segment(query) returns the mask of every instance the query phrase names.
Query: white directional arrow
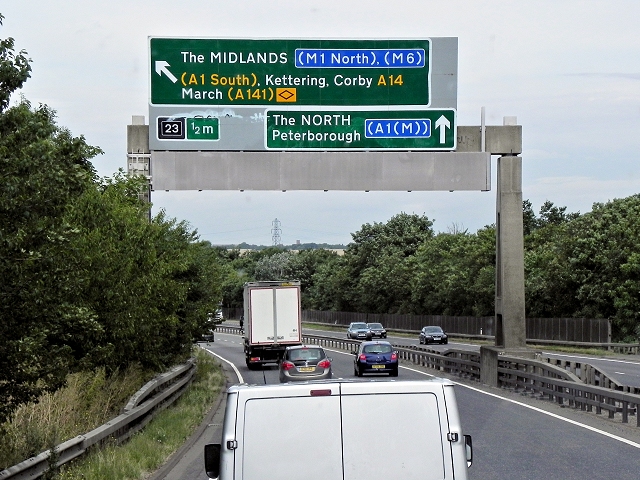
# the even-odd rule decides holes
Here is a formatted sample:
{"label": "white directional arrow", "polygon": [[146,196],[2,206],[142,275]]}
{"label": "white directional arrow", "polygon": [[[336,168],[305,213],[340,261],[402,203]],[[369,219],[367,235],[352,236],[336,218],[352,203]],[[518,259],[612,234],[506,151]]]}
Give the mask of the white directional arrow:
{"label": "white directional arrow", "polygon": [[440,139],[439,139],[441,144],[444,144],[446,139],[446,129],[451,127],[451,125],[448,119],[443,115],[436,121],[436,129],[440,128]]}
{"label": "white directional arrow", "polygon": [[161,76],[163,72],[173,83],[176,83],[178,79],[166,68],[170,66],[168,62],[164,61],[156,61],[155,64],[155,70],[157,74]]}

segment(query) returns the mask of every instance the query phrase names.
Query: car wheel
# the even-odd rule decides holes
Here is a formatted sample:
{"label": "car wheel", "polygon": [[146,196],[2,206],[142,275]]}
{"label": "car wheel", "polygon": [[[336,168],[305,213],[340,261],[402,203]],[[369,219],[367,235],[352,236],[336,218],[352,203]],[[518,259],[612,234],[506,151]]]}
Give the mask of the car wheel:
{"label": "car wheel", "polygon": [[356,374],[358,377],[362,377],[363,375],[362,371],[358,368],[356,366]]}
{"label": "car wheel", "polygon": [[424,344],[424,340],[421,338],[420,337],[419,342],[421,345]]}
{"label": "car wheel", "polygon": [[397,377],[398,375],[398,367],[396,367],[390,374],[391,377]]}

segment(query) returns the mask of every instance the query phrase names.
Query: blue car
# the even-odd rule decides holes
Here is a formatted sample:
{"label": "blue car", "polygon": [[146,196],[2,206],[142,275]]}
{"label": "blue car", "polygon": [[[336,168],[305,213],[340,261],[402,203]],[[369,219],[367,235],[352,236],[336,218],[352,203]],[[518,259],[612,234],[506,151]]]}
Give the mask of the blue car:
{"label": "blue car", "polygon": [[366,341],[361,343],[355,355],[354,364],[354,374],[360,378],[365,373],[387,373],[393,377],[398,377],[398,354],[390,343],[386,341]]}

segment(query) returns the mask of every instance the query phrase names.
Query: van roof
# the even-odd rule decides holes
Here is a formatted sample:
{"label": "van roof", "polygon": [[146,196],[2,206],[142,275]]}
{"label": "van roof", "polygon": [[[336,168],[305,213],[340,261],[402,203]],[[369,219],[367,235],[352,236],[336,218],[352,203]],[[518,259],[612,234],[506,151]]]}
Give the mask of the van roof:
{"label": "van roof", "polygon": [[384,393],[392,393],[405,392],[409,393],[424,392],[441,392],[445,386],[454,386],[453,382],[443,378],[435,377],[430,379],[422,380],[379,380],[375,381],[362,379],[341,379],[319,380],[280,384],[263,385],[259,384],[237,384],[228,388],[227,393],[236,393],[243,392],[251,396],[250,391],[254,391],[257,397],[272,397],[310,395],[312,390],[316,392],[324,389],[325,395]]}

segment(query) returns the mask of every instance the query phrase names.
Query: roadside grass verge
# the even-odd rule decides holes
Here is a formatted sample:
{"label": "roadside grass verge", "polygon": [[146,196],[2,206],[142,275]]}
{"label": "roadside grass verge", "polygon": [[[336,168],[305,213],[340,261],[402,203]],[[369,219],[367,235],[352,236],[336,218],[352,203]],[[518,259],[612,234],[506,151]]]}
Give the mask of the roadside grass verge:
{"label": "roadside grass verge", "polygon": [[[38,402],[23,406],[12,416],[11,421],[0,425],[0,470],[8,468],[74,437],[88,432],[117,416],[128,401],[155,373],[134,366],[107,379],[103,371],[85,372],[69,375],[66,387],[54,393],[42,396]],[[198,369],[190,388],[176,403],[159,414],[146,427],[127,442],[119,446],[111,444],[91,451],[71,464],[61,467],[59,472],[48,472],[42,479],[141,479],[161,466],[170,455],[179,448],[197,427],[213,405],[225,382],[222,370],[213,357],[196,347],[195,353]]]}
{"label": "roadside grass verge", "polygon": [[224,374],[214,358],[200,349],[196,349],[196,354],[198,369],[195,379],[191,386],[174,405],[157,415],[142,431],[137,433],[127,442],[122,445],[110,445],[94,451],[67,466],[62,467],[59,478],[67,480],[93,479],[114,480],[145,479],[161,466],[171,454],[175,452],[189,437],[200,424],[207,413],[211,408],[225,384]]}
{"label": "roadside grass verge", "polygon": [[152,371],[145,371],[138,366],[132,366],[126,370],[107,377],[103,368],[96,371],[74,373],[67,376],[67,386],[57,391],[41,396],[37,403],[31,403],[21,406],[11,417],[9,421],[0,425],[0,471],[34,456],[78,435],[88,432],[117,416],[132,395],[143,385],[155,375]]}

